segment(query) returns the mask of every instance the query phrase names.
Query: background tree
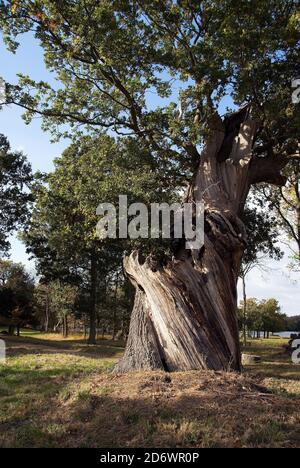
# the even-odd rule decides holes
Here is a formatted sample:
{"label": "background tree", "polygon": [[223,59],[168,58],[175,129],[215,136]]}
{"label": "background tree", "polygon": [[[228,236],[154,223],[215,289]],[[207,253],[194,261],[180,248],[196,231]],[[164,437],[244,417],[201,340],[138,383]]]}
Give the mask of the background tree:
{"label": "background tree", "polygon": [[[122,242],[111,239],[101,241],[95,231],[99,218],[95,213],[100,202],[111,203],[117,206],[119,194],[127,194],[129,203],[139,200],[148,204],[152,201],[172,200],[166,180],[173,176],[163,164],[159,167],[152,162],[135,140],[129,139],[121,142],[107,136],[96,138],[82,138],[64,152],[61,158],[55,160],[55,171],[44,178],[40,176],[35,187],[35,203],[29,227],[23,236],[28,250],[37,260],[37,268],[45,283],[59,278],[67,283],[77,285],[90,319],[90,330],[89,341],[92,345],[96,339],[96,324],[107,320],[109,313],[114,316],[109,318],[114,322],[112,333],[114,339],[118,331],[118,309],[123,317],[122,321],[125,334],[126,311],[130,304],[122,299],[127,281],[123,276],[121,265],[124,251],[130,247],[127,239]],[[137,240],[136,244],[140,245],[143,240]],[[89,296],[88,305],[84,299]]]}
{"label": "background tree", "polygon": [[248,205],[244,212],[243,218],[247,231],[249,241],[243,257],[240,273],[240,277],[242,281],[243,291],[243,332],[244,346],[247,342],[247,331],[248,315],[247,306],[253,304],[247,300],[246,279],[249,273],[256,268],[265,272],[266,268],[265,262],[268,257],[279,261],[283,257],[283,253],[278,245],[279,239],[279,229],[274,216],[254,205],[250,209],[250,205]]}
{"label": "background tree", "polygon": [[61,326],[64,338],[67,338],[69,334],[68,318],[74,311],[75,304],[78,291],[76,287],[68,284],[65,284],[59,281],[57,281],[51,284],[51,307],[55,312],[58,320],[57,327]]}
{"label": "background tree", "polygon": [[299,316],[289,317],[287,317],[287,323],[286,327],[287,331],[291,331],[300,332],[300,314]]}
{"label": "background tree", "polygon": [[37,323],[36,318],[34,315],[34,281],[26,271],[23,265],[14,263],[9,261],[0,260],[0,324],[8,326],[10,334],[13,334],[16,327],[19,335],[20,327],[27,325],[32,325]]}
{"label": "background tree", "polygon": [[[263,200],[269,205],[269,209],[272,210],[277,217],[279,225],[285,234],[288,241],[288,245],[292,253],[293,262],[292,265],[298,271],[300,267],[300,200],[300,170],[299,161],[294,161],[289,167],[287,173],[287,183],[285,187],[274,188],[264,187],[260,191],[263,195]],[[295,244],[296,248],[292,248]]]}
{"label": "background tree", "polygon": [[[260,307],[259,302],[256,298],[250,298],[246,300],[246,304],[241,300],[240,305],[238,312],[239,320],[239,325],[240,329],[244,332],[245,328],[249,335],[251,335],[253,331],[257,338],[261,338],[261,332],[263,328],[263,320]],[[245,317],[245,309],[247,313]]]}
{"label": "background tree", "polygon": [[55,326],[55,315],[52,310],[51,303],[51,289],[49,284],[40,283],[36,286],[34,296],[35,296],[36,314],[39,321],[41,325],[42,330],[47,332],[51,329],[53,330]]}
{"label": "background tree", "polygon": [[4,136],[0,134],[0,255],[8,252],[10,245],[8,241],[8,236],[16,229],[21,227],[27,219],[28,215],[28,207],[31,197],[29,189],[32,182],[32,176],[31,167],[26,158],[21,152],[12,152],[8,141]]}
{"label": "background tree", "polygon": [[[289,161],[299,157],[298,142],[299,110],[291,101],[291,80],[298,74],[299,52],[299,21],[298,2],[289,0],[237,2],[233,0],[221,2],[212,0],[194,1],[153,0],[144,2],[111,0],[100,2],[93,0],[34,1],[24,0],[14,3],[0,0],[0,23],[8,48],[16,50],[18,36],[27,31],[33,32],[44,50],[46,64],[61,83],[55,90],[46,82],[37,83],[28,77],[21,76],[19,84],[7,86],[7,103],[15,103],[25,109],[27,122],[37,113],[44,118],[43,128],[51,129],[58,137],[69,133],[65,125],[69,124],[71,133],[111,131],[121,135],[133,134],[148,147],[152,160],[165,160],[191,180],[187,200],[191,202],[205,201],[205,247],[196,253],[179,246],[163,259],[135,252],[125,262],[125,269],[137,291],[125,357],[118,367],[119,371],[158,368],[172,371],[204,368],[240,370],[240,349],[236,315],[237,303],[237,284],[243,253],[247,242],[241,217],[251,185],[264,182],[281,186],[286,182],[281,172]],[[217,113],[225,95],[238,106],[248,105],[222,120]],[[174,100],[174,84],[182,89],[179,106]],[[158,95],[158,103],[148,100],[149,93]]]}
{"label": "background tree", "polygon": [[263,329],[265,337],[269,338],[271,332],[273,334],[277,332],[284,330],[286,326],[286,316],[281,313],[281,309],[279,304],[276,299],[268,299],[270,300],[265,300],[260,303],[260,307],[263,321]]}
{"label": "background tree", "polygon": [[[61,318],[59,307],[59,302],[57,305],[57,298],[60,299],[61,294],[57,294],[61,288],[63,293],[64,289],[64,285],[56,281],[45,283],[41,281],[36,285],[34,293],[35,301],[36,316],[39,322],[41,329],[46,332],[55,332],[59,325],[63,325]],[[73,302],[77,299],[77,294],[75,298],[70,307],[68,307],[68,314],[74,312]]]}

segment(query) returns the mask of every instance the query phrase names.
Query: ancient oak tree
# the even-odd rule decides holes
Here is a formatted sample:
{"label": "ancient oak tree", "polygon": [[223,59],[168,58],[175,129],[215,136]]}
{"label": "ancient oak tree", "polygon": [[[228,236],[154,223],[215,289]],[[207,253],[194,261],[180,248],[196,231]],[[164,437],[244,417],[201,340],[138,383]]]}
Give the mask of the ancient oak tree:
{"label": "ancient oak tree", "polygon": [[[237,303],[237,279],[247,239],[241,217],[251,185],[262,183],[284,185],[283,169],[299,156],[299,107],[292,101],[291,81],[297,77],[299,58],[299,14],[296,1],[285,0],[237,2],[233,1],[195,0],[110,0],[10,1],[0,0],[2,37],[13,52],[25,31],[33,33],[44,51],[46,67],[55,74],[60,84],[54,87],[45,82],[36,82],[29,77],[21,75],[18,85],[7,84],[7,102],[23,107],[27,122],[35,115],[43,116],[43,126],[59,137],[71,133],[76,137],[84,128],[91,133],[109,132],[117,137],[138,140],[151,153],[153,172],[157,171],[157,161],[165,161],[167,183],[177,191],[185,181],[188,185],[188,200],[205,202],[205,246],[199,251],[190,252],[179,245],[166,250],[166,258],[139,249],[125,259],[124,268],[137,290],[136,299],[126,352],[118,367],[119,371],[159,368],[167,370],[208,369],[239,370],[241,365],[236,313]],[[231,113],[224,118],[219,116],[226,113],[226,107],[231,107]]]}

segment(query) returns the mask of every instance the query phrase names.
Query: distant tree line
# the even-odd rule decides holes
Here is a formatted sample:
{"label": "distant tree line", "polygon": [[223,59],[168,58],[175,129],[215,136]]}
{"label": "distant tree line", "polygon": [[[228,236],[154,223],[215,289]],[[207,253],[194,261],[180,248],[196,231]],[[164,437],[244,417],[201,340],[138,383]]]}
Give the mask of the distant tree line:
{"label": "distant tree line", "polygon": [[[66,338],[69,334],[84,333],[87,338],[90,325],[89,300],[89,293],[84,288],[61,281],[57,279],[46,283],[41,281],[36,283],[33,277],[27,273],[23,265],[14,263],[8,260],[0,260],[0,327],[6,327],[8,335],[19,334],[22,327],[35,328],[47,332],[59,332]],[[116,278],[111,278],[111,282],[106,285],[104,304],[97,305],[96,312],[96,338],[103,337],[107,335],[111,336],[113,340],[127,338],[131,307],[132,289],[128,282],[120,276]]]}
{"label": "distant tree line", "polygon": [[[244,332],[245,328],[249,337],[263,338],[269,338],[271,334],[285,331],[287,326],[287,316],[281,312],[279,304],[277,300],[272,298],[267,300],[260,301],[254,298],[251,298],[246,300],[246,306],[242,300],[238,311],[238,315],[240,330]],[[246,309],[246,316],[244,312]]]}
{"label": "distant tree line", "polygon": [[287,326],[286,330],[289,331],[296,332],[300,332],[300,315],[296,316],[290,317],[287,317]]}

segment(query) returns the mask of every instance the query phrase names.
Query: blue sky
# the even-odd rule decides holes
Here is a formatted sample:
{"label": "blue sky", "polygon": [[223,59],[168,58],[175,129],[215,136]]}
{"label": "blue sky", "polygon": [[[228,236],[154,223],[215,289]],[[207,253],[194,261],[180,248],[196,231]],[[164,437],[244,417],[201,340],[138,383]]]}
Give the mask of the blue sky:
{"label": "blue sky", "polygon": [[[42,131],[40,119],[35,119],[28,127],[21,118],[21,110],[13,106],[0,111],[0,132],[8,137],[13,149],[23,150],[27,154],[34,171],[38,170],[46,172],[53,170],[53,160],[60,155],[68,145],[68,141],[63,141],[54,144],[50,143],[50,135]],[[274,297],[278,299],[284,312],[290,315],[300,314],[300,302],[299,275],[290,272],[287,266],[289,262],[288,253],[281,262],[266,262],[266,266],[270,268],[268,272],[263,274],[258,270],[253,270],[248,277],[247,288],[249,297],[256,297],[260,299]],[[33,79],[51,81],[52,79],[45,68],[42,51],[31,35],[24,35],[22,44],[15,55],[7,52],[0,36],[0,76],[8,82],[16,82],[17,73],[29,74]],[[15,261],[24,263],[30,271],[34,271],[34,263],[29,261],[23,245],[13,236],[11,240],[12,244],[11,258]],[[286,247],[282,247],[287,251]]]}

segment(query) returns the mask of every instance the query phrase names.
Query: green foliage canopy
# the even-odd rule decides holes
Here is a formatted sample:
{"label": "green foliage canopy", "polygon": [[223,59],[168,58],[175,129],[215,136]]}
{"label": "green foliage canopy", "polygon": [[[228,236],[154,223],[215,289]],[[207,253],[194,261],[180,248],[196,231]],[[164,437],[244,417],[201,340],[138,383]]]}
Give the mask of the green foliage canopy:
{"label": "green foliage canopy", "polygon": [[6,253],[9,249],[10,245],[7,237],[18,227],[22,226],[27,221],[29,212],[28,211],[29,204],[32,199],[29,189],[30,189],[33,178],[30,165],[27,161],[26,157],[20,152],[12,152],[8,141],[4,136],[0,134],[0,254]]}
{"label": "green foliage canopy", "polygon": [[245,325],[243,320],[246,320],[246,327],[248,331],[261,331],[274,333],[286,330],[287,318],[281,311],[280,305],[277,300],[273,298],[266,300],[259,301],[255,298],[250,298],[246,300],[247,310],[247,316],[244,317],[243,313],[244,304],[242,300],[238,315],[241,329]]}
{"label": "green foliage canopy", "polygon": [[[32,32],[44,50],[45,63],[59,81],[55,86],[20,75],[19,85],[7,85],[7,102],[17,104],[26,110],[25,118],[28,122],[36,114],[43,115],[44,128],[50,128],[57,137],[68,133],[67,124],[72,134],[82,131],[83,127],[89,131],[112,131],[118,134],[134,134],[147,143],[155,156],[165,154],[186,171],[193,169],[194,160],[205,135],[207,122],[224,97],[229,96],[238,104],[252,102],[254,114],[262,126],[256,144],[259,155],[293,157],[298,147],[299,112],[291,100],[291,82],[298,74],[300,21],[297,1],[291,0],[254,1],[178,0],[106,0],[100,2],[96,0],[17,0],[13,2],[0,0],[0,24],[7,46],[14,52],[24,32]],[[180,93],[181,111],[177,104]]]}
{"label": "green foliage canopy", "polygon": [[3,324],[19,325],[32,324],[35,322],[34,313],[34,282],[30,275],[25,270],[24,266],[20,264],[16,264],[7,260],[0,260],[0,321],[4,322]]}

